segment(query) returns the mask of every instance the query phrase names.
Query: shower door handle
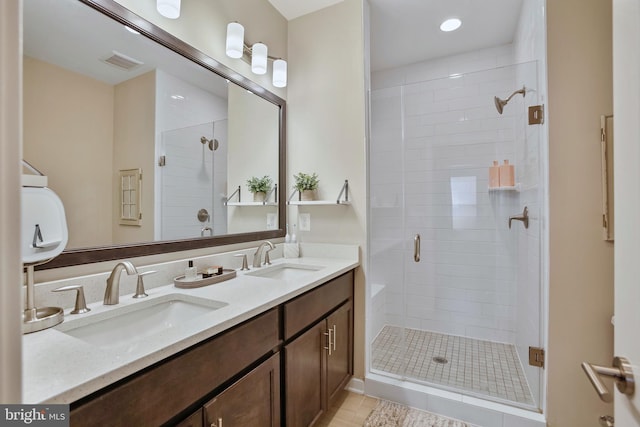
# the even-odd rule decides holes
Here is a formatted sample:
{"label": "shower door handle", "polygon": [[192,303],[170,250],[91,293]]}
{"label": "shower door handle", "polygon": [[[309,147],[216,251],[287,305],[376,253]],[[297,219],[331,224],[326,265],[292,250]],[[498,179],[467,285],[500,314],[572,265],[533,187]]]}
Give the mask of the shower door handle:
{"label": "shower door handle", "polygon": [[414,260],[415,262],[419,262],[420,260],[420,234],[416,234],[414,238]]}

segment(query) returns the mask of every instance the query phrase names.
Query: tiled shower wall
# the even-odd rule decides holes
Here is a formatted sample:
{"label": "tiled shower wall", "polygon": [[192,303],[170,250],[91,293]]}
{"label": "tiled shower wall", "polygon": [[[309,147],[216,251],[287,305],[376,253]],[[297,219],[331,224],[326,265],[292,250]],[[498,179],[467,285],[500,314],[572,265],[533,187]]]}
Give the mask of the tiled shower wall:
{"label": "tiled shower wall", "polygon": [[[155,200],[155,238],[164,240],[194,237],[199,237],[203,226],[208,224],[216,234],[225,234],[227,227],[226,211],[221,196],[226,193],[227,110],[227,100],[185,82],[161,70],[156,70],[156,151],[158,155],[167,155],[166,147],[162,145],[170,140],[176,154],[173,158],[167,157],[167,165],[177,166],[171,173],[175,175],[171,180],[162,179],[168,169],[156,165],[155,173],[160,179],[156,179]],[[219,139],[220,144],[219,149],[213,153],[200,143],[200,136]],[[211,216],[211,222],[207,224],[200,223],[197,218],[197,211],[202,208],[207,209]],[[212,182],[211,177],[218,178]],[[209,159],[203,163],[203,158]]]}
{"label": "tiled shower wall", "polygon": [[[161,168],[162,189],[161,214],[162,240],[168,240],[201,236],[203,227],[210,227],[212,234],[225,234],[227,230],[225,206],[219,196],[226,190],[227,154],[227,144],[221,143],[216,151],[209,150],[208,145],[202,145],[199,139],[203,136],[210,141],[215,135],[226,134],[226,120],[213,123],[213,122],[162,132],[162,147],[167,160],[166,166]],[[206,209],[210,215],[209,221],[200,222],[196,214],[201,209]],[[223,141],[227,140],[217,135],[216,139]],[[208,229],[203,235],[210,236]]]}
{"label": "tiled shower wall", "polygon": [[[524,120],[524,104],[521,96],[514,97],[501,116],[495,109],[493,96],[504,98],[523,85],[518,80],[518,67],[504,65],[512,56],[511,45],[378,73],[373,76],[370,167],[371,183],[371,279],[374,285],[384,286],[386,323],[488,340],[515,343],[517,327],[516,248],[521,223],[515,223],[512,231],[507,228],[508,216],[522,211],[519,193],[511,191],[488,192],[488,168],[494,160],[508,159],[516,165],[516,182],[523,172],[518,156]],[[413,237],[419,233],[422,243],[421,262],[413,262]],[[423,75],[430,76],[438,72],[451,77],[413,82]],[[476,68],[493,67],[487,71],[469,72]]]}

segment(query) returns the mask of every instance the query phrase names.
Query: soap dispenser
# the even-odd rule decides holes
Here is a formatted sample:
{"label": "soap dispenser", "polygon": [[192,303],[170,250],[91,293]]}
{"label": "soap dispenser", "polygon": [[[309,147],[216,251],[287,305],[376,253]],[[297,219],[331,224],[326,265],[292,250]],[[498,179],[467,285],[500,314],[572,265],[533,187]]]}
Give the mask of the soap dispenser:
{"label": "soap dispenser", "polygon": [[300,256],[299,247],[295,231],[296,231],[296,226],[297,225],[293,224],[293,232],[290,238],[289,242],[285,242],[284,247],[284,258],[296,258]]}
{"label": "soap dispenser", "polygon": [[188,262],[188,266],[185,270],[185,274],[184,279],[186,281],[193,281],[198,279],[197,270],[197,268],[193,266],[193,262],[194,261],[190,260]]}
{"label": "soap dispenser", "polygon": [[497,160],[493,160],[493,164],[489,169],[489,188],[496,188],[500,186],[500,168]]}
{"label": "soap dispenser", "polygon": [[499,182],[501,187],[515,187],[514,170],[514,166],[510,165],[508,160],[504,160],[504,162],[499,168]]}

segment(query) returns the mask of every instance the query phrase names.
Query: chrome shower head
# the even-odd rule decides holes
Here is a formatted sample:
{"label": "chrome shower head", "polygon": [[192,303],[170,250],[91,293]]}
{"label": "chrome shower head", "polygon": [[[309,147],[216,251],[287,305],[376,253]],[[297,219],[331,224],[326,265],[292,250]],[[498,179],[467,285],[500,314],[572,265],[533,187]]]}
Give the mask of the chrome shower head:
{"label": "chrome shower head", "polygon": [[207,144],[210,151],[214,151],[218,149],[219,145],[219,141],[215,138],[210,140],[208,139],[204,136],[202,136],[200,140],[200,141],[203,145]]}
{"label": "chrome shower head", "polygon": [[494,99],[495,105],[497,110],[501,115],[503,112],[503,108],[507,103],[508,101],[503,100],[495,96]]}
{"label": "chrome shower head", "polygon": [[522,94],[523,98],[524,97],[526,93],[526,89],[523,85],[523,88],[514,92],[505,100],[500,99],[496,95],[494,98],[494,102],[497,110],[500,115],[501,113],[502,115],[504,106],[511,100],[511,98],[517,94]]}

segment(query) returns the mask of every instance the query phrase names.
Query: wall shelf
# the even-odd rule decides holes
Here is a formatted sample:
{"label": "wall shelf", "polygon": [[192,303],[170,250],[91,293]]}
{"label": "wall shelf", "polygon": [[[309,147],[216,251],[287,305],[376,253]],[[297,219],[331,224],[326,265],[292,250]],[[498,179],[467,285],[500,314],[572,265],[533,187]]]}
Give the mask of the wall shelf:
{"label": "wall shelf", "polygon": [[[224,203],[225,206],[278,206],[278,192],[277,190],[278,186],[276,183],[273,188],[265,195],[265,201],[242,201],[241,192],[241,186],[238,186],[236,190],[228,197]],[[237,194],[237,201],[230,201],[232,200]],[[273,193],[273,201],[269,201],[272,195]]]}
{"label": "wall shelf", "polygon": [[348,180],[345,179],[344,183],[336,199],[332,200],[316,200],[310,201],[296,200],[292,200],[295,195],[298,194],[298,198],[300,198],[300,194],[299,190],[294,190],[287,201],[287,205],[304,205],[308,206],[312,205],[319,206],[342,205],[350,205],[351,203],[348,198]]}
{"label": "wall shelf", "polygon": [[349,201],[345,201],[325,200],[317,200],[312,201],[288,201],[287,203],[290,205],[317,205],[315,206],[324,205],[349,205],[352,203]]}
{"label": "wall shelf", "polygon": [[513,191],[520,191],[520,185],[521,184],[517,183],[513,186],[491,187],[488,187],[488,191],[491,192]]}
{"label": "wall shelf", "polygon": [[273,202],[268,202],[264,201],[266,202],[226,202],[225,205],[228,206],[277,206],[277,203]]}

